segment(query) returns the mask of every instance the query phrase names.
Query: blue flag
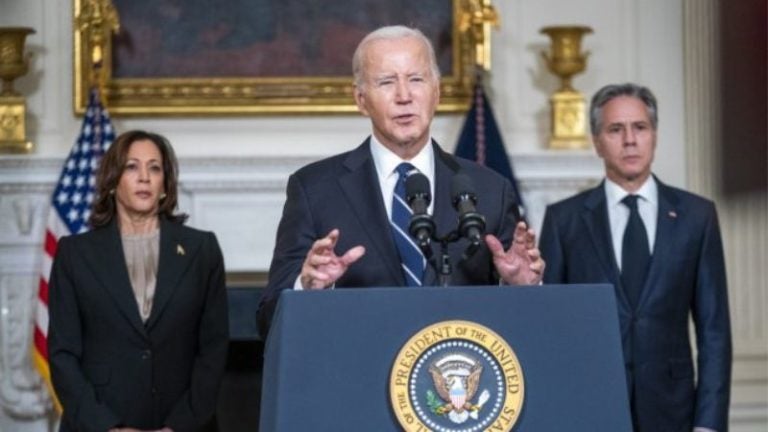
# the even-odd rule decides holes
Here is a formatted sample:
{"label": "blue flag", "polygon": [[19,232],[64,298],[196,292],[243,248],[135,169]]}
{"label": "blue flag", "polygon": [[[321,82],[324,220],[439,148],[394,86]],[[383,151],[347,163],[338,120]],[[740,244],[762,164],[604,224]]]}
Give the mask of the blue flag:
{"label": "blue flag", "polygon": [[471,160],[488,167],[505,177],[510,181],[519,212],[518,219],[526,221],[522,198],[518,184],[508,158],[502,138],[491,107],[483,88],[482,79],[478,78],[474,91],[471,108],[468,112],[455,152],[456,156]]}

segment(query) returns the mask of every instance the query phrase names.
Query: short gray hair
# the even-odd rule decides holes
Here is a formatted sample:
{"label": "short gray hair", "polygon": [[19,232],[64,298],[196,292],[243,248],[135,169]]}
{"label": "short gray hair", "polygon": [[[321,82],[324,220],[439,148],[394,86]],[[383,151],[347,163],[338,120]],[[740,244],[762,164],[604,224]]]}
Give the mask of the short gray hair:
{"label": "short gray hair", "polygon": [[603,106],[613,99],[622,96],[633,97],[640,100],[645,104],[652,127],[656,131],[658,124],[658,113],[657,100],[651,91],[646,87],[631,83],[625,83],[623,84],[611,84],[603,87],[595,93],[591,100],[590,113],[590,127],[593,135],[598,135],[603,126],[601,117]]}
{"label": "short gray hair", "polygon": [[367,47],[371,42],[381,40],[392,40],[406,38],[415,38],[422,42],[426,48],[430,59],[430,68],[433,76],[438,82],[440,78],[440,71],[438,66],[434,49],[431,42],[420,30],[400,25],[381,27],[365,36],[358,45],[354,53],[352,62],[353,70],[354,82],[356,86],[362,87],[364,83],[364,63]]}

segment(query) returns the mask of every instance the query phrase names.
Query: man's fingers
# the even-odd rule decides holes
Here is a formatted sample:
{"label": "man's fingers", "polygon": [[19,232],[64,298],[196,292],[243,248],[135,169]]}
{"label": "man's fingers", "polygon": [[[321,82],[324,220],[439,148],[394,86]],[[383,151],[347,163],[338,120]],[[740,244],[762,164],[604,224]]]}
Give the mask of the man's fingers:
{"label": "man's fingers", "polygon": [[502,245],[500,241],[494,236],[489,234],[485,236],[485,242],[487,246],[491,252],[494,257],[503,257],[505,253]]}
{"label": "man's fingers", "polygon": [[335,258],[329,254],[321,255],[317,254],[313,254],[308,257],[308,264],[314,267],[315,266],[328,264]]}
{"label": "man's fingers", "polygon": [[360,245],[354,247],[347,251],[344,255],[340,257],[341,262],[346,266],[348,266],[355,262],[362,257],[365,253],[365,248]]}
{"label": "man's fingers", "polygon": [[517,223],[513,236],[514,243],[528,243],[528,234],[529,230],[525,222],[521,221]]}
{"label": "man's fingers", "polygon": [[319,289],[324,288],[330,284],[330,278],[328,274],[324,272],[320,271],[316,269],[310,269],[307,273],[309,280],[309,289]]}
{"label": "man's fingers", "polygon": [[536,239],[536,235],[533,229],[532,228],[528,228],[526,234],[526,247],[531,248],[535,246]]}
{"label": "man's fingers", "polygon": [[541,255],[539,249],[533,249],[528,252],[528,256],[531,261],[529,268],[536,273],[542,273],[544,269],[545,263],[543,259],[541,259]]}
{"label": "man's fingers", "polygon": [[312,246],[310,250],[308,255],[318,255],[323,254],[327,251],[332,250],[332,241],[329,237],[325,237],[315,241]]}
{"label": "man's fingers", "polygon": [[527,254],[531,261],[533,262],[539,259],[541,255],[539,249],[534,248],[527,251]]}
{"label": "man's fingers", "polygon": [[310,250],[310,254],[323,254],[328,251],[332,251],[335,246],[339,236],[339,229],[333,229],[324,237],[315,241],[312,246]]}
{"label": "man's fingers", "polygon": [[340,233],[338,229],[332,229],[325,238],[329,239],[331,242],[331,248],[332,250],[335,246],[339,237]]}

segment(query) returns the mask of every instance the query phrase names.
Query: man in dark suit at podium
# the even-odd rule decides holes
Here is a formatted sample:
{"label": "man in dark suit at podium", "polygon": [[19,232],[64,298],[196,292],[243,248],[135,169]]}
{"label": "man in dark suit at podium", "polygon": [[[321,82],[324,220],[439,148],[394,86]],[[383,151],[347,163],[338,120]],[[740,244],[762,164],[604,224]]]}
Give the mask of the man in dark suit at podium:
{"label": "man in dark suit at podium", "polygon": [[[604,161],[606,178],[599,186],[547,207],[539,246],[547,264],[544,283],[612,283],[616,291],[633,424],[636,432],[689,431],[727,431],[731,365],[731,337],[723,250],[715,207],[711,201],[662,183],[651,172],[658,123],[656,99],[647,88],[631,84],[605,86],[593,96],[590,111],[590,124],[597,153]],[[694,369],[689,338],[689,315],[694,319],[698,361]]]}
{"label": "man in dark suit at podium", "polygon": [[457,227],[457,212],[452,208],[451,180],[459,172],[469,177],[477,191],[477,211],[486,217],[486,233],[479,250],[466,260],[460,259],[469,244],[465,239],[449,245],[448,252],[454,266],[450,281],[452,285],[535,284],[540,282],[544,264],[535,245],[535,233],[515,217],[516,201],[509,182],[491,170],[466,160],[456,158],[443,151],[430,135],[430,125],[439,101],[439,71],[431,43],[419,30],[394,25],[376,30],[362,40],[354,55],[355,100],[360,112],[371,119],[373,133],[357,149],[308,165],[290,176],[287,188],[287,198],[278,230],[268,285],[259,307],[259,325],[265,335],[280,293],[284,289],[304,290],[333,288],[437,285],[438,277],[408,233],[407,222],[410,215],[402,195],[404,178],[416,171],[428,177],[433,199],[428,211],[433,214],[437,233],[442,235]]}

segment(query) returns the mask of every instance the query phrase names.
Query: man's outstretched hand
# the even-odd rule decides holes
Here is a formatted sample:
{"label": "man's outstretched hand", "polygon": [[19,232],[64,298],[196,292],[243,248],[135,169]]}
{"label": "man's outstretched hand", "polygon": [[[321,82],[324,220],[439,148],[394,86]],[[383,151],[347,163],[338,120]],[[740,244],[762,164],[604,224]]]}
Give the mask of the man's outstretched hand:
{"label": "man's outstretched hand", "polygon": [[528,228],[524,222],[518,222],[514,232],[512,244],[508,250],[504,252],[503,245],[494,235],[486,235],[485,242],[492,254],[493,261],[496,269],[503,282],[510,285],[528,285],[539,284],[542,280],[545,263],[536,245],[536,237],[534,231]]}
{"label": "man's outstretched hand", "polygon": [[314,242],[303,264],[300,278],[303,288],[308,289],[324,289],[333,285],[346,271],[349,266],[365,254],[365,248],[362,246],[356,246],[350,249],[341,256],[336,255],[334,249],[339,237],[339,229],[333,229],[328,235]]}

